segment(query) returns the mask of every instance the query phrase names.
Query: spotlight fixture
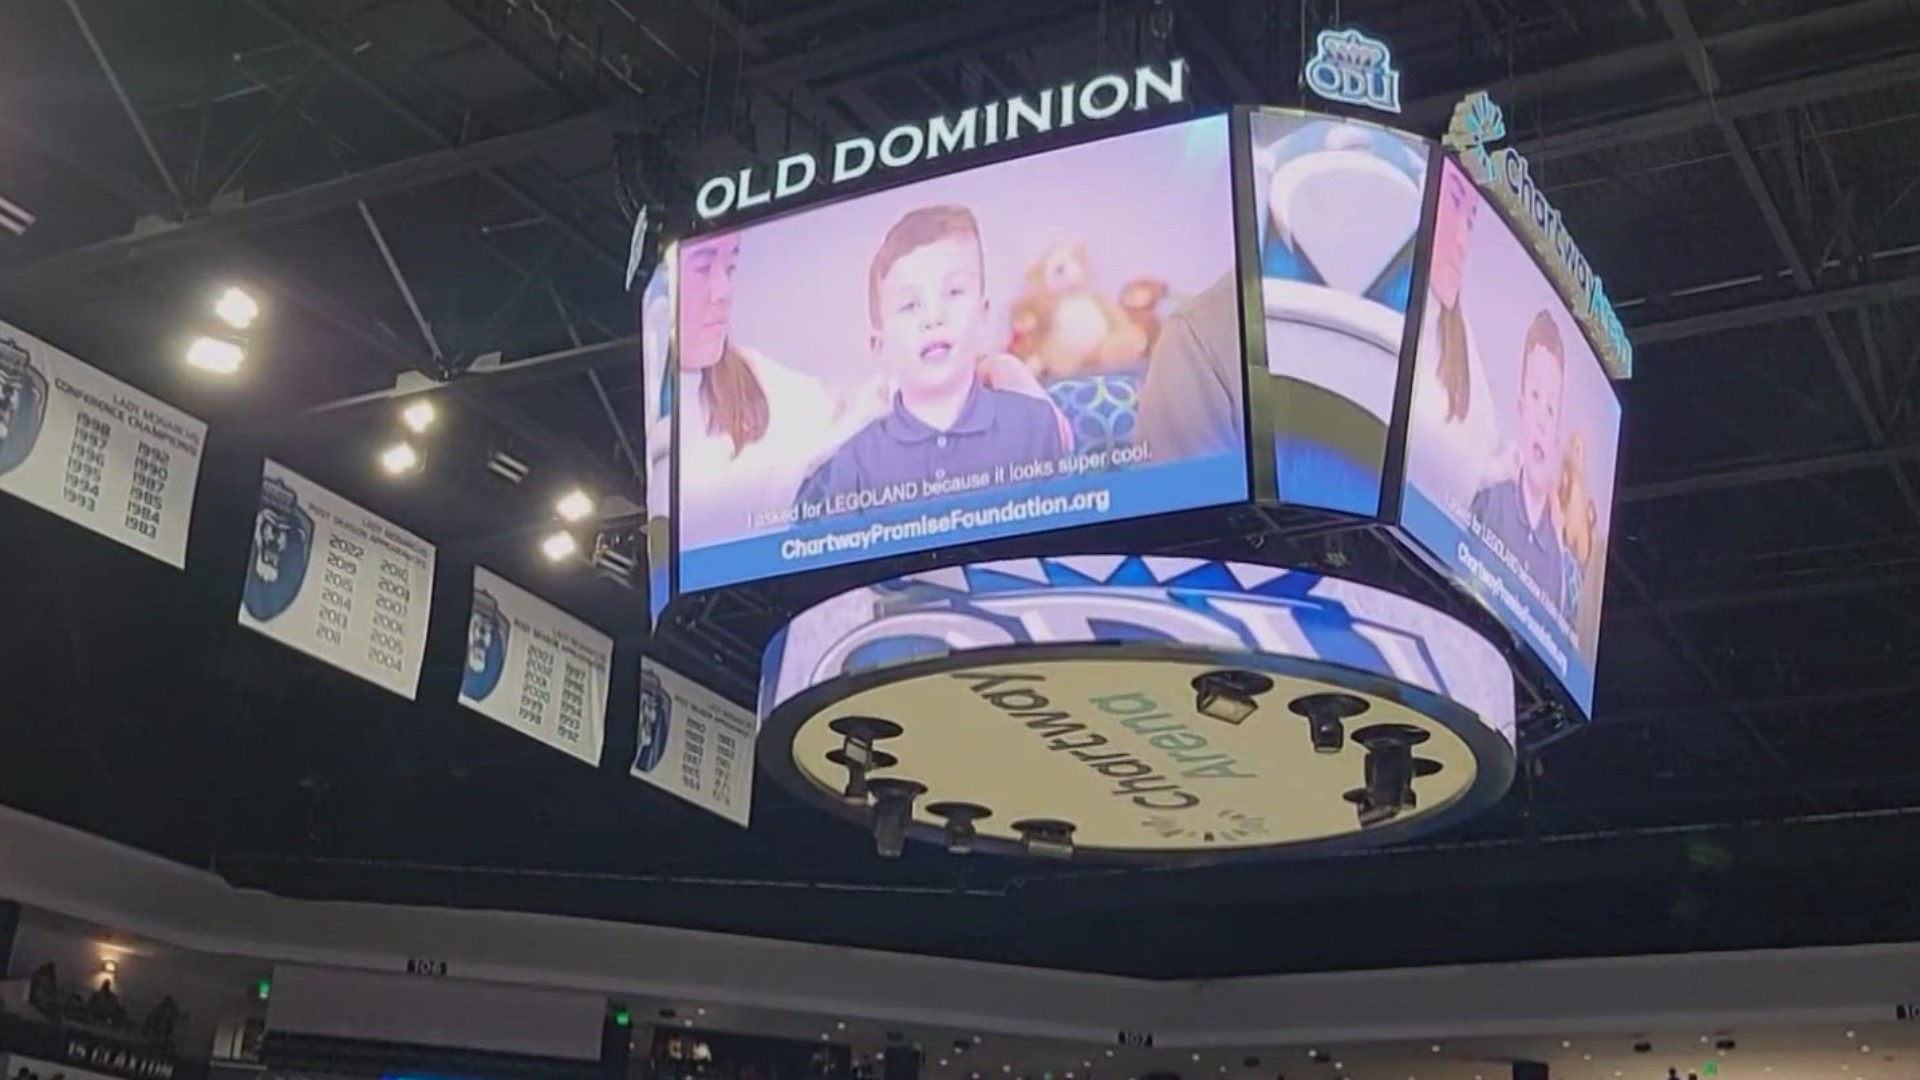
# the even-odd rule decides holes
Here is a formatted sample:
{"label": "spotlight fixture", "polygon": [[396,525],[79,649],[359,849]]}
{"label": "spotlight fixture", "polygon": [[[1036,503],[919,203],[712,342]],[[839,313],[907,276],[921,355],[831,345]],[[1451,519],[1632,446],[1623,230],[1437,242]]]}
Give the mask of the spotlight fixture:
{"label": "spotlight fixture", "polygon": [[397,476],[414,471],[421,465],[421,458],[417,449],[409,442],[403,440],[391,444],[381,452],[379,460],[382,468],[388,475]]}
{"label": "spotlight fixture", "polygon": [[914,802],[928,790],[925,785],[912,780],[888,777],[871,780],[869,786],[873,800],[871,818],[877,853],[883,858],[899,858],[904,852],[907,831],[912,819]]}
{"label": "spotlight fixture", "polygon": [[251,327],[260,314],[259,304],[251,294],[239,287],[228,287],[215,299],[213,307],[214,313],[223,323],[236,330],[245,330]]}
{"label": "spotlight fixture", "polygon": [[991,810],[976,804],[953,801],[944,801],[931,804],[925,808],[929,814],[945,819],[944,836],[948,852],[957,855],[972,854],[977,836],[976,821],[993,816]]}
{"label": "spotlight fixture", "polygon": [[431,401],[421,398],[410,403],[401,411],[401,420],[406,428],[416,434],[424,434],[434,423],[437,418],[437,409]]}
{"label": "spotlight fixture", "polygon": [[566,560],[578,552],[578,543],[572,533],[560,529],[548,535],[541,541],[540,550],[549,561],[557,563]]}
{"label": "spotlight fixture", "polygon": [[1273,690],[1274,682],[1269,676],[1256,672],[1232,669],[1223,669],[1205,673],[1194,678],[1191,684],[1196,693],[1195,708],[1200,714],[1229,724],[1238,725],[1253,715],[1258,708],[1257,697]]}
{"label": "spotlight fixture", "polygon": [[246,355],[245,350],[239,343],[221,338],[205,335],[194,337],[188,346],[185,355],[186,362],[196,369],[223,376],[236,374],[243,365]]}
{"label": "spotlight fixture", "polygon": [[1075,850],[1073,837],[1076,827],[1073,823],[1051,819],[1028,819],[1012,823],[1013,830],[1022,836],[1026,855],[1059,859],[1072,859]]}
{"label": "spotlight fixture", "polygon": [[555,512],[562,520],[571,523],[578,523],[592,516],[596,508],[594,500],[583,490],[576,487],[563,494],[555,503]]}
{"label": "spotlight fixture", "polygon": [[848,778],[842,794],[848,802],[864,805],[869,797],[869,774],[875,770],[890,767],[898,763],[894,755],[875,749],[875,742],[899,736],[904,730],[897,724],[880,718],[857,716],[838,718],[829,724],[830,729],[843,736],[843,746],[827,753],[828,760],[847,769]]}
{"label": "spotlight fixture", "polygon": [[1341,752],[1345,745],[1345,721],[1368,711],[1371,706],[1366,700],[1351,695],[1335,693],[1319,693],[1298,698],[1289,704],[1289,710],[1308,721],[1312,748],[1318,754],[1335,754]]}

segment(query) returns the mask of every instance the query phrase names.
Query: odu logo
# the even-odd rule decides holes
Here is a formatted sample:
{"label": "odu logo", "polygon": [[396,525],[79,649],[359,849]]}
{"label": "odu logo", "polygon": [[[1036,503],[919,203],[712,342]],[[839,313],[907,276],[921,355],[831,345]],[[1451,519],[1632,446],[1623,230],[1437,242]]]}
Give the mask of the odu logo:
{"label": "odu logo", "polygon": [[[1453,695],[1424,634],[1355,613],[1346,601],[1377,592],[1350,582],[1266,566],[1174,558],[1076,556],[974,564],[879,583],[876,618],[837,639],[820,656],[804,685],[815,685],[839,676],[978,649],[1023,645],[1130,642],[1172,644],[1227,652],[1293,656],[1335,663]],[[788,630],[789,639],[803,634],[804,613]]]}
{"label": "odu logo", "polygon": [[497,598],[484,590],[475,590],[467,638],[468,647],[460,693],[467,700],[481,701],[490,696],[498,686],[504,669],[510,632],[510,625],[503,616]]}
{"label": "odu logo", "polygon": [[270,477],[263,481],[252,541],[247,578],[243,590],[243,607],[250,617],[263,623],[278,617],[291,606],[301,590],[310,559],[315,522],[299,502],[298,494],[281,479]]}
{"label": "odu logo", "polygon": [[48,381],[46,375],[35,367],[28,352],[11,340],[0,339],[0,475],[19,467],[34,450],[44,420],[48,397]]}
{"label": "odu logo", "polygon": [[1305,82],[1314,92],[1332,101],[1366,107],[1397,114],[1401,111],[1399,74],[1394,67],[1388,46],[1355,30],[1322,30],[1317,37],[1317,51],[1304,69]]}
{"label": "odu logo", "polygon": [[659,764],[666,752],[672,719],[672,698],[655,671],[643,668],[640,679],[638,739],[633,767],[634,773],[651,773]]}

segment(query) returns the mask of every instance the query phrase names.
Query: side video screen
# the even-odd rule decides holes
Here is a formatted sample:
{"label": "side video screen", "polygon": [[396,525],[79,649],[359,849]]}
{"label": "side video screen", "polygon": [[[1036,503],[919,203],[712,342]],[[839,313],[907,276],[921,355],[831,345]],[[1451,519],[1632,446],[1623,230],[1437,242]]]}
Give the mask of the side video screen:
{"label": "side video screen", "polygon": [[1621,409],[1613,387],[1567,306],[1532,255],[1462,169],[1448,161],[1442,175],[1422,331],[1417,347],[1401,523],[1406,532],[1442,563],[1552,669],[1584,712],[1591,710],[1606,557],[1610,537]]}
{"label": "side video screen", "polygon": [[1267,109],[1249,114],[1252,218],[1256,224],[1265,348],[1265,378],[1255,377],[1271,422],[1278,498],[1284,502],[1364,516],[1378,514],[1390,424],[1393,415],[1431,147],[1412,135],[1353,120]]}
{"label": "side video screen", "polygon": [[671,412],[673,399],[670,360],[673,321],[672,268],[676,253],[669,247],[647,281],[640,299],[639,320],[642,353],[643,403],[642,431],[646,460],[646,564],[650,618],[656,623],[670,598],[670,530],[672,463]]}
{"label": "side video screen", "polygon": [[1005,161],[681,243],[675,276],[678,376],[672,409],[679,473],[677,520],[680,588],[685,592],[916,551],[1244,500],[1248,494],[1243,400],[1244,362],[1236,275],[1227,116],[1214,116]]}

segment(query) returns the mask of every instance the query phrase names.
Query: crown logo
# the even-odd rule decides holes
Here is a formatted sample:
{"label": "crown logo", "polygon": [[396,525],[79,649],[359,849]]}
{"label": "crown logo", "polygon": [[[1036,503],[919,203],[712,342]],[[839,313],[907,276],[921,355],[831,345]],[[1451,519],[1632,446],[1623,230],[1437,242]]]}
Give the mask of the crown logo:
{"label": "crown logo", "polygon": [[1333,101],[1396,113],[1400,112],[1399,73],[1394,69],[1390,50],[1386,44],[1353,29],[1322,30],[1317,36],[1317,50],[1303,70],[1304,81],[1316,94]]}
{"label": "crown logo", "polygon": [[1333,63],[1356,68],[1385,68],[1390,55],[1383,44],[1368,38],[1356,31],[1322,31],[1318,38],[1319,52]]}
{"label": "crown logo", "polygon": [[283,514],[291,514],[298,509],[298,498],[293,488],[276,477],[263,480],[260,498],[261,506]]}
{"label": "crown logo", "polygon": [[490,621],[497,621],[500,616],[500,606],[496,598],[490,593],[484,590],[477,590],[474,594],[472,604],[472,615]]}
{"label": "crown logo", "polygon": [[29,352],[11,339],[0,339],[0,374],[18,377],[33,369]]}

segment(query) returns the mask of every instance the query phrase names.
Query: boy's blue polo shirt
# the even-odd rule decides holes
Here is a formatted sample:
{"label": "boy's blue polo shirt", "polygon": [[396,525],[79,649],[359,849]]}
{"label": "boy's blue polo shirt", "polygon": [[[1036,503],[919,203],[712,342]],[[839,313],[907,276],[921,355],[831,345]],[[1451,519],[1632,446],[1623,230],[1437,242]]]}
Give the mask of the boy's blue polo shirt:
{"label": "boy's blue polo shirt", "polygon": [[801,498],[814,501],[850,497],[862,491],[878,492],[899,483],[945,481],[1030,462],[1056,460],[1064,454],[1057,415],[1049,401],[1014,392],[974,385],[956,423],[946,431],[935,429],[905,410],[897,394],[890,413],[872,422],[848,439],[802,486]]}

